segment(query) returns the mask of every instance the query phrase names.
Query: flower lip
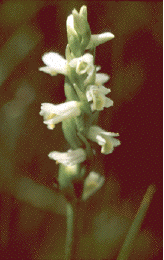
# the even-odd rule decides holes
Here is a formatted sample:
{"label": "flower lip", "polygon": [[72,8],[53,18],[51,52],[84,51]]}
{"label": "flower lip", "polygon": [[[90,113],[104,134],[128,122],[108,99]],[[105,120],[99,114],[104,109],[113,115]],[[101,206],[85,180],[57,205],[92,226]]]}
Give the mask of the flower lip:
{"label": "flower lip", "polygon": [[96,73],[96,75],[95,84],[99,86],[102,85],[107,82],[110,78],[110,76],[104,73]]}
{"label": "flower lip", "polygon": [[85,73],[90,73],[93,69],[94,68],[93,61],[93,55],[92,55],[88,53],[87,53],[82,56],[81,57],[72,59],[69,63],[70,66],[76,68],[76,73],[80,75],[84,74]]}

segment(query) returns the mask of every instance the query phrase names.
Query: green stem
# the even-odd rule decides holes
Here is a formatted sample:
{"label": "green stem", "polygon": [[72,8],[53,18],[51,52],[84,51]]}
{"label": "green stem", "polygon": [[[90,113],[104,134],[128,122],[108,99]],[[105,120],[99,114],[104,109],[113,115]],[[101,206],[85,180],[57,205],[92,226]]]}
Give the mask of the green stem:
{"label": "green stem", "polygon": [[74,214],[72,205],[69,203],[67,203],[67,228],[66,241],[66,245],[65,250],[66,260],[72,259],[70,258],[71,256],[72,247],[73,237],[73,230],[74,218]]}
{"label": "green stem", "polygon": [[79,260],[79,250],[80,238],[82,231],[83,221],[83,217],[81,204],[82,203],[78,202],[74,204],[73,205],[69,203],[67,205],[67,228],[66,243],[65,252],[66,256],[66,260]]}
{"label": "green stem", "polygon": [[155,187],[152,185],[151,184],[148,188],[144,197],[139,208],[135,218],[133,222],[127,235],[124,243],[118,256],[117,260],[127,260],[130,255],[132,251],[135,239],[139,231],[141,225],[146,213],[149,206],[152,198],[155,191]]}

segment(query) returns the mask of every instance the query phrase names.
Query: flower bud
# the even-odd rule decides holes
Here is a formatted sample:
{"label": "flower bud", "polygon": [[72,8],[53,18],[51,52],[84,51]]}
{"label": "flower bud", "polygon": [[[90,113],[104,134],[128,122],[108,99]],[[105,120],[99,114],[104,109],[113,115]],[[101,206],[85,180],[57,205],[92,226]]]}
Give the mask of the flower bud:
{"label": "flower bud", "polygon": [[78,35],[82,37],[81,44],[81,48],[83,52],[88,44],[89,44],[91,35],[90,27],[87,20],[87,8],[86,6],[82,6],[79,13],[78,13],[75,8],[72,12],[73,16],[74,24],[75,31],[76,31]]}
{"label": "flower bud", "polygon": [[87,177],[84,182],[84,186],[83,191],[82,198],[84,201],[88,199],[91,196],[97,191],[101,188],[105,181],[105,178],[99,174],[95,172],[90,172],[88,176]]}
{"label": "flower bud", "polygon": [[84,4],[80,9],[80,13],[79,11],[80,16],[83,16],[86,21],[87,19],[87,8]]}
{"label": "flower bud", "polygon": [[73,17],[71,14],[69,17],[68,15],[67,22],[67,33],[68,43],[72,52],[75,56],[75,57],[79,57],[81,56],[80,43],[78,35],[75,30],[73,24]]}

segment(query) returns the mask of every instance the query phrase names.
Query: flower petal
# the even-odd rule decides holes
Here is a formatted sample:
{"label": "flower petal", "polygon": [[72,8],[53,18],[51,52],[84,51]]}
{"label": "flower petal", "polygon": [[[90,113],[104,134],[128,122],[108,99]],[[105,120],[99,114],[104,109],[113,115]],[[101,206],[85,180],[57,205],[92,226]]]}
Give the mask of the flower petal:
{"label": "flower petal", "polygon": [[46,66],[44,67],[39,68],[39,71],[42,71],[46,73],[51,75],[52,76],[56,76],[58,74],[54,69],[54,68]]}
{"label": "flower petal", "polygon": [[85,74],[83,73],[88,73],[88,74],[94,69],[93,60],[93,55],[92,55],[88,53],[87,53],[82,56],[81,57],[72,59],[69,63],[70,66],[76,68],[76,73],[80,75]]}
{"label": "flower petal", "polygon": [[49,69],[46,69],[46,72],[44,66],[41,70],[47,73],[51,73],[50,72],[54,74],[55,76],[55,72],[57,75],[57,73],[61,73],[62,74],[67,75],[67,62],[62,56],[57,53],[53,52],[49,52],[49,53],[44,54],[42,58],[43,62],[47,65]]}
{"label": "flower petal", "polygon": [[41,106],[41,110],[39,114],[44,117],[44,123],[47,124],[48,129],[52,129],[56,126],[54,125],[64,120],[69,118],[78,116],[81,114],[80,103],[81,102],[75,101],[68,101],[70,102],[61,103],[63,104],[54,105],[50,103],[42,103]]}
{"label": "flower petal", "polygon": [[59,152],[54,151],[49,153],[49,155],[48,155],[50,159],[56,160],[58,162],[63,164],[67,166],[72,166],[82,162],[86,160],[86,153],[84,149],[80,148],[79,148],[75,150],[69,150],[66,152],[65,153]]}
{"label": "flower petal", "polygon": [[106,74],[102,73],[96,73],[96,75],[95,84],[99,86],[102,85],[107,82],[110,78],[110,76]]}
{"label": "flower petal", "polygon": [[93,35],[91,35],[91,38],[89,43],[86,49],[94,48],[95,47],[108,41],[113,39],[115,37],[112,33],[108,32],[105,33]]}

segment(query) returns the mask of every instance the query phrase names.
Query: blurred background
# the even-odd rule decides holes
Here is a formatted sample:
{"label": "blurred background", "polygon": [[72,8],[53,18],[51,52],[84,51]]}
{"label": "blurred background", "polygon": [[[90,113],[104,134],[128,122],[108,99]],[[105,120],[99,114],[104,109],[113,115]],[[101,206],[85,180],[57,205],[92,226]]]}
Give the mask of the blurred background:
{"label": "blurred background", "polygon": [[135,243],[130,259],[162,259],[162,82],[162,8],[162,2],[90,1],[8,1],[0,2],[0,28],[1,32],[0,45],[0,192],[0,251],[1,259],[34,259],[41,260],[64,259],[64,251],[66,231],[66,202],[64,198],[55,188],[58,166],[46,155],[51,151],[55,150],[60,151],[66,144],[61,129],[61,124],[57,125],[54,131],[50,131],[43,123],[43,119],[39,114],[41,102],[48,102],[57,104],[65,101],[64,90],[64,76],[60,75],[53,77],[37,70],[43,65],[41,58],[44,53],[51,51],[57,52],[64,56],[67,42],[66,27],[66,18],[75,7],[78,11],[83,4],[87,5],[88,11],[88,20],[93,35],[110,31],[116,36],[113,40],[97,47],[96,52],[96,65],[101,65],[101,72],[110,74],[110,80],[105,86],[111,89],[111,97],[115,106],[100,113],[99,125],[107,131],[120,133],[121,146],[115,149],[113,153],[107,156],[99,154],[93,169],[105,176],[106,182],[102,189],[86,202],[86,214],[84,214],[84,226],[80,246],[80,259],[116,259],[119,251],[147,188],[151,184],[156,185],[156,191]]}

